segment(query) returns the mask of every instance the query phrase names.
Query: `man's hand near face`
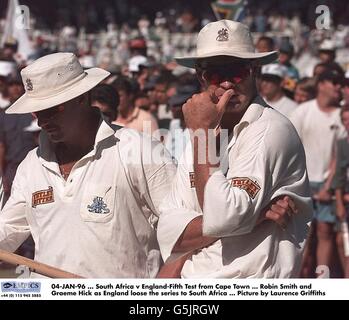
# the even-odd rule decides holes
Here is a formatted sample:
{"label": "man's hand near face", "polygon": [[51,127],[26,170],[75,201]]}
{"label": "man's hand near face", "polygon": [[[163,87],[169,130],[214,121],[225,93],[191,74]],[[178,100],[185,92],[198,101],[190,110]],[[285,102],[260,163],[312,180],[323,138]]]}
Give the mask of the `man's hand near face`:
{"label": "man's hand near face", "polygon": [[183,112],[187,128],[194,130],[201,129],[206,130],[211,129],[215,129],[220,123],[223,115],[225,111],[227,105],[230,99],[234,92],[231,88],[224,93],[219,100],[215,93],[218,86],[210,85],[207,90],[201,93],[193,95],[183,106]]}

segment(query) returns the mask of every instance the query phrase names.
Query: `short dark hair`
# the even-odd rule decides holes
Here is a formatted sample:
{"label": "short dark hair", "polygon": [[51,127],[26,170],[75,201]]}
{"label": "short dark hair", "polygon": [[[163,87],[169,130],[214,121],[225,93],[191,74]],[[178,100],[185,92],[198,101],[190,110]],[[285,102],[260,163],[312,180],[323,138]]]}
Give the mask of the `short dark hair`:
{"label": "short dark hair", "polygon": [[344,80],[344,78],[343,73],[336,71],[338,70],[332,69],[326,69],[325,71],[320,74],[319,75],[317,78],[317,84],[324,81],[335,81],[342,84]]}
{"label": "short dark hair", "polygon": [[340,65],[338,63],[334,62],[328,62],[326,63],[322,62],[315,65],[314,69],[318,67],[322,67],[324,68],[324,72],[326,71],[333,70],[339,74],[340,76],[344,77],[344,71]]}
{"label": "short dark hair", "polygon": [[304,77],[297,82],[296,87],[298,87],[302,90],[306,92],[310,95],[311,99],[315,98],[316,94],[316,82],[314,78],[308,77]]}
{"label": "short dark hair", "polygon": [[135,90],[134,86],[128,78],[122,76],[120,77],[119,77],[114,81],[111,84],[111,85],[117,92],[122,91],[129,95],[137,92],[137,90]]}
{"label": "short dark hair", "polygon": [[275,47],[275,43],[273,39],[273,38],[266,36],[261,36],[257,41],[257,43],[261,41],[263,41],[267,42],[269,49],[270,47],[272,51]]}
{"label": "short dark hair", "polygon": [[346,104],[342,106],[340,112],[340,117],[342,120],[343,113],[345,112],[349,112],[349,104]]}
{"label": "short dark hair", "polygon": [[91,101],[98,101],[98,102],[106,104],[113,111],[117,112],[118,106],[120,101],[118,92],[110,85],[106,84],[99,84],[91,90]]}

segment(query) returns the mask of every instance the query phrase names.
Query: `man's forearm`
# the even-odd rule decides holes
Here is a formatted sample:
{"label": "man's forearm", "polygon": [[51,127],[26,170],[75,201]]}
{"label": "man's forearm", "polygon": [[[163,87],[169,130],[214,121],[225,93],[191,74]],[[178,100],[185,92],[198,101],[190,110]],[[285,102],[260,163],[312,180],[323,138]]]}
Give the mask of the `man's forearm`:
{"label": "man's forearm", "polygon": [[195,138],[193,142],[194,148],[194,161],[195,183],[195,187],[198,200],[200,206],[203,211],[204,199],[204,193],[206,184],[211,174],[211,170],[215,168],[219,167],[219,159],[212,165],[211,161],[217,160],[216,149],[217,138],[213,130],[206,130],[201,134],[205,134],[204,139],[199,138]]}
{"label": "man's forearm", "polygon": [[211,244],[217,240],[217,238],[203,236],[202,228],[203,222],[203,216],[198,216],[191,221],[183,232],[181,236],[178,240],[173,249],[172,252],[176,253],[183,252],[188,252],[202,248],[203,248]]}

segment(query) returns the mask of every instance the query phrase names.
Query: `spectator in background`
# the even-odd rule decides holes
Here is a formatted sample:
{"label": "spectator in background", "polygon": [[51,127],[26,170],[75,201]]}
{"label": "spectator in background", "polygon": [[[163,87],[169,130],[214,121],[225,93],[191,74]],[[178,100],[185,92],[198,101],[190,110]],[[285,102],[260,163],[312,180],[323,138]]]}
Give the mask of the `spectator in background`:
{"label": "spectator in background", "polygon": [[279,49],[279,63],[286,68],[286,73],[284,77],[283,83],[283,87],[289,97],[292,97],[295,90],[296,84],[299,79],[299,73],[297,69],[291,62],[292,59],[294,54],[294,48],[292,44],[288,41],[283,41]]}
{"label": "spectator in background", "polygon": [[349,105],[349,70],[347,70],[345,74],[345,78],[343,84],[342,93],[343,97],[342,104],[345,105]]}
{"label": "spectator in background", "polygon": [[7,108],[10,104],[10,101],[8,97],[7,86],[7,79],[15,74],[16,70],[16,66],[14,62],[8,61],[0,61],[0,110]]}
{"label": "spectator in background", "polygon": [[182,108],[183,104],[196,93],[200,90],[194,85],[185,85],[177,88],[177,93],[169,99],[169,104],[173,117],[170,123],[169,132],[166,138],[165,143],[166,148],[171,154],[173,158],[179,161],[184,151],[187,144],[190,140],[190,136],[189,131],[186,127],[184,116]]}
{"label": "spectator in background", "polygon": [[142,56],[146,57],[147,55],[147,44],[144,38],[142,37],[136,37],[138,38],[134,38],[129,41],[129,48],[131,56],[132,57],[138,56]]}
{"label": "spectator in background", "polygon": [[317,265],[323,265],[331,267],[334,249],[334,234],[333,227],[336,220],[332,205],[332,197],[330,193],[330,189],[335,167],[335,147],[338,139],[345,137],[346,133],[340,119],[340,113],[339,104],[341,97],[341,86],[343,78],[336,70],[328,70],[319,75],[317,82],[317,94],[315,99],[306,102],[300,105],[292,114],[290,118],[294,125],[301,139],[305,149],[307,167],[312,195],[314,202],[314,219],[316,220],[317,250]]}
{"label": "spectator in background", "polygon": [[295,110],[298,104],[296,103],[285,95],[284,91],[282,86],[283,80],[286,74],[286,67],[275,63],[262,66],[261,73],[261,80],[260,87],[261,95],[265,98],[266,102],[276,110],[283,114],[284,116],[289,117]]}
{"label": "spectator in background", "polygon": [[151,104],[150,98],[149,98],[148,94],[144,93],[138,93],[135,98],[135,107],[141,109],[145,111],[150,112]]}
{"label": "spectator in background", "polygon": [[296,85],[294,96],[294,101],[298,104],[314,99],[316,95],[315,80],[312,78],[306,77],[299,80]]}
{"label": "spectator in background", "polygon": [[[33,137],[30,133],[24,131],[24,128],[30,125],[33,118],[31,114],[22,114],[18,115],[6,114],[3,111],[0,115],[0,173],[3,179],[4,196],[5,202],[9,197],[13,180],[19,163],[26,157],[27,153],[35,147],[35,143]],[[8,97],[11,105],[23,94],[24,90],[21,80],[17,78],[12,78],[7,81],[8,89]]]}
{"label": "spectator in background", "polygon": [[143,90],[146,83],[149,77],[149,68],[150,64],[148,60],[145,56],[138,55],[133,57],[132,56],[129,60],[128,65],[128,70],[131,77],[132,78],[137,82],[141,90]]}
{"label": "spectator in background", "polygon": [[[348,136],[338,141],[336,157],[336,169],[332,184],[332,188],[335,190],[336,204],[336,212],[337,220],[341,226],[341,222],[348,222],[349,214],[349,178],[348,174],[349,166],[349,134]],[[336,240],[337,246],[340,259],[345,278],[349,278],[349,257],[345,257],[344,245],[343,241],[347,240],[343,238],[343,234],[341,228],[338,229]],[[348,135],[349,133],[349,104],[343,106],[340,113],[342,122]]]}
{"label": "spectator in background", "polygon": [[313,70],[313,77],[315,78],[317,77],[327,69],[327,63],[323,62],[320,62],[316,64]]}
{"label": "spectator in background", "polygon": [[264,33],[266,31],[267,23],[267,18],[262,9],[259,9],[254,19],[255,26],[256,30],[256,32],[260,33]]}
{"label": "spectator in background", "polygon": [[336,55],[336,48],[334,42],[330,39],[325,39],[320,45],[318,51],[318,56],[321,62],[326,63],[330,63],[335,61]]}
{"label": "spectator in background", "polygon": [[100,84],[91,90],[91,98],[92,106],[95,106],[99,108],[104,116],[105,116],[107,121],[111,123],[117,119],[119,102],[120,101],[118,93],[111,85],[105,84]]}
{"label": "spectator in background", "polygon": [[15,40],[13,41],[6,41],[2,49],[2,59],[6,61],[10,61],[15,62],[17,57],[18,60],[20,58],[16,56],[16,53],[18,48],[18,44]]}
{"label": "spectator in background", "polygon": [[172,114],[169,108],[168,103],[169,95],[169,91],[172,87],[172,83],[178,81],[175,77],[169,73],[163,72],[155,81],[154,89],[150,92],[150,96],[153,104],[157,105],[157,116],[159,127],[165,129],[169,129],[169,125],[172,118]]}
{"label": "spectator in background", "polygon": [[283,41],[279,49],[279,63],[287,68],[286,76],[294,80],[298,81],[299,77],[299,73],[297,69],[291,62],[292,59],[294,54],[294,49],[293,44],[288,41]]}
{"label": "spectator in background", "polygon": [[343,76],[344,76],[344,74],[343,70],[339,64],[335,62],[319,62],[314,68],[313,73],[313,77],[318,77],[319,75],[327,70],[334,70]]}
{"label": "spectator in background", "polygon": [[275,46],[274,40],[270,37],[266,36],[263,36],[259,38],[256,44],[256,47],[257,51],[261,53],[265,52],[269,52],[274,50]]}
{"label": "spectator in background", "polygon": [[120,98],[120,100],[117,119],[112,123],[125,127],[134,129],[141,132],[145,132],[151,134],[158,130],[158,125],[156,120],[151,113],[137,107],[135,107],[134,102],[135,92],[129,79],[125,78],[117,78],[112,85],[117,91]]}

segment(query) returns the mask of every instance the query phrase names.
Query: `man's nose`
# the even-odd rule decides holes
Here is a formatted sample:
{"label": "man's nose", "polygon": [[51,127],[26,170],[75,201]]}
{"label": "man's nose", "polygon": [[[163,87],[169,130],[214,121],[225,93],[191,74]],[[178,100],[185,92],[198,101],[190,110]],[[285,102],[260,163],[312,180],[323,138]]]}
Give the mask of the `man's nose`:
{"label": "man's nose", "polygon": [[35,115],[38,121],[38,126],[42,128],[43,127],[44,127],[49,124],[49,123],[52,119],[52,118],[49,114],[41,113],[36,113]]}
{"label": "man's nose", "polygon": [[235,87],[234,83],[228,80],[225,80],[220,83],[220,87],[226,90],[233,89]]}

